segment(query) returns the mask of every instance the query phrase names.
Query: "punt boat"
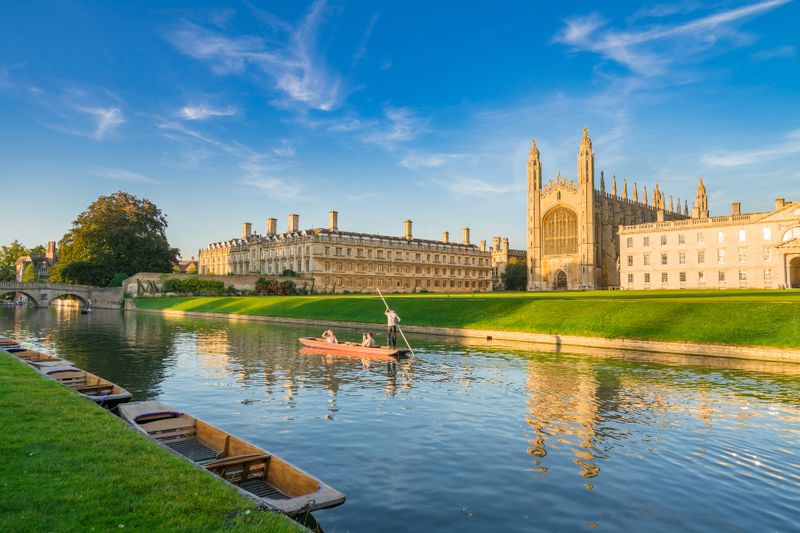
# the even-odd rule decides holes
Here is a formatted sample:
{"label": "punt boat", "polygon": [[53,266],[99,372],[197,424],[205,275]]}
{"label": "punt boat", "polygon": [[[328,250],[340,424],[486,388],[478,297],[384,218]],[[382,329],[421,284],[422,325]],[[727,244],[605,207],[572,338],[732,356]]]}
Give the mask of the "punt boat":
{"label": "punt boat", "polygon": [[384,347],[369,347],[363,346],[358,343],[347,342],[329,343],[324,339],[320,338],[303,337],[298,340],[305,346],[329,353],[333,352],[360,356],[379,355],[397,357],[401,357],[405,356],[409,353],[408,349]]}
{"label": "punt boat", "polygon": [[38,369],[42,374],[61,383],[66,386],[74,389],[80,394],[105,408],[112,409],[123,403],[128,402],[131,398],[131,394],[120,386],[93,374],[69,365],[60,365],[58,366],[48,366]]}
{"label": "punt boat", "polygon": [[196,418],[156,401],[144,401],[120,405],[119,415],[134,427],[162,446],[190,461],[198,467],[218,476],[236,487],[247,496],[263,505],[290,515],[338,506],[346,501],[345,495],[286,461],[254,445]]}
{"label": "punt boat", "polygon": [[37,351],[23,348],[11,352],[11,355],[39,369],[46,367],[63,366],[71,366],[72,362],[47,353]]}
{"label": "punt boat", "polygon": [[1,336],[0,337],[0,350],[6,350],[18,348],[20,347],[19,343],[16,340]]}

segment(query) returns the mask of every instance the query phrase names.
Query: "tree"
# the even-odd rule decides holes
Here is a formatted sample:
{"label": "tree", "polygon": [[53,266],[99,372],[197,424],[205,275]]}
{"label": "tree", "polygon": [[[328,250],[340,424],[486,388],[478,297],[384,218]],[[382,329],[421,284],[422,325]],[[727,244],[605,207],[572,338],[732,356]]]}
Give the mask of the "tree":
{"label": "tree", "polygon": [[122,287],[123,281],[129,277],[126,273],[116,273],[109,282],[108,287]]}
{"label": "tree", "polygon": [[0,249],[0,281],[14,281],[16,277],[16,272],[15,267],[17,259],[22,256],[29,255],[29,250],[21,244],[18,240],[14,240],[10,245],[3,245]]}
{"label": "tree", "polygon": [[198,273],[198,269],[196,265],[191,265],[190,267],[186,269],[186,274],[195,275]]}
{"label": "tree", "polygon": [[29,263],[24,270],[21,281],[25,283],[34,283],[39,281],[38,270],[33,263]]}
{"label": "tree", "polygon": [[47,252],[46,246],[42,245],[37,245],[29,250],[29,255],[33,257],[45,257]]}
{"label": "tree", "polygon": [[509,264],[504,272],[501,276],[503,282],[505,286],[506,290],[525,290],[527,286],[527,269],[525,263],[519,262],[521,263]]}
{"label": "tree", "polygon": [[118,192],[108,196],[101,196],[73,221],[73,226],[58,243],[58,261],[51,271],[50,279],[54,281],[102,286],[107,285],[116,272],[170,272],[173,263],[177,261],[178,250],[170,247],[166,236],[167,218],[151,201],[123,192]]}

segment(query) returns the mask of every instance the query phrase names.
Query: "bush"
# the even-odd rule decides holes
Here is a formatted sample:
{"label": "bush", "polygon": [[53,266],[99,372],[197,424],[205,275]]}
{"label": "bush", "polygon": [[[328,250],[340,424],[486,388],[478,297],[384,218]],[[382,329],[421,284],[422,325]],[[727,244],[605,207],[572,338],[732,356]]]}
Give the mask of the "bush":
{"label": "bush", "polygon": [[161,292],[168,293],[173,293],[197,295],[219,296],[225,294],[226,290],[223,281],[217,281],[207,280],[200,278],[167,278],[162,284]]}
{"label": "bush", "polygon": [[293,281],[285,281],[279,282],[274,279],[259,278],[255,285],[257,294],[262,295],[294,295],[298,294],[298,289]]}
{"label": "bush", "polygon": [[283,277],[297,277],[298,273],[290,269],[284,269],[281,275]]}
{"label": "bush", "polygon": [[39,281],[37,268],[35,267],[33,263],[29,263],[24,270],[22,276],[21,281],[25,283],[34,283]]}
{"label": "bush", "polygon": [[125,273],[120,272],[120,273],[115,274],[109,282],[108,287],[121,287],[124,280],[130,277]]}

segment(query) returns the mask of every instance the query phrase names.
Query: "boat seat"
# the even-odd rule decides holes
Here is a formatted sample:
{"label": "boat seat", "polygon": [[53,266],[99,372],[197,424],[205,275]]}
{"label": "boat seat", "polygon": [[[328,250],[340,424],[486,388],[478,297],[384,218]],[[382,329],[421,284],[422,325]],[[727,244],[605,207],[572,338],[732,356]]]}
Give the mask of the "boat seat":
{"label": "boat seat", "polygon": [[262,480],[266,478],[268,463],[271,456],[264,454],[248,454],[239,456],[225,458],[206,465],[205,468],[211,472],[234,484],[241,484],[254,479]]}
{"label": "boat seat", "polygon": [[114,385],[112,384],[97,384],[95,385],[85,385],[76,387],[78,392],[86,394],[94,393],[98,393],[106,391],[113,391]]}
{"label": "boat seat", "polygon": [[141,424],[141,427],[152,437],[165,444],[191,439],[195,439],[196,432],[194,419],[185,417],[177,417],[175,418],[169,418]]}

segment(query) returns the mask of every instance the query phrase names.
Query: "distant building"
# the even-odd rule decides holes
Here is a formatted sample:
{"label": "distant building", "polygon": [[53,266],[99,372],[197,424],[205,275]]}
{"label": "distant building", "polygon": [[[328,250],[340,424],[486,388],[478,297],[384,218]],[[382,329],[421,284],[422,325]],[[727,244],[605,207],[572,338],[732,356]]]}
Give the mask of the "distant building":
{"label": "distant building", "polygon": [[622,249],[621,273],[622,289],[742,288],[800,288],[800,203],[777,199],[773,211],[742,214],[740,202],[733,203],[731,216],[709,217],[706,190],[701,180],[692,219],[656,222],[621,227],[618,232]]}
{"label": "distant building", "polygon": [[300,229],[299,216],[295,214],[289,215],[288,229],[280,234],[277,230],[277,219],[267,219],[265,235],[253,233],[251,223],[243,223],[241,238],[209,244],[199,252],[199,274],[267,275],[278,276],[289,271],[314,278],[314,289],[320,292],[374,292],[378,289],[394,292],[462,292],[491,290],[491,258],[483,243],[481,248],[470,243],[470,229],[464,227],[461,242],[450,242],[449,232],[443,232],[441,241],[414,238],[412,234],[412,220],[405,220],[403,237],[342,231],[338,227],[338,212],[330,211],[328,228]]}
{"label": "distant building", "polygon": [[524,250],[509,249],[509,241],[508,237],[502,238],[502,246],[500,236],[494,236],[491,250],[492,272],[492,284],[493,290],[505,290],[505,285],[503,281],[503,275],[506,271],[508,266],[519,263],[526,264],[527,260],[527,252]]}
{"label": "distant building", "polygon": [[189,260],[179,260],[174,266],[173,270],[177,273],[185,274],[190,273],[199,273],[199,263],[193,255]]}
{"label": "distant building", "polygon": [[32,256],[28,255],[19,257],[15,263],[16,277],[16,282],[22,282],[24,271],[32,263],[38,272],[38,278],[40,282],[44,282],[48,281],[50,268],[57,262],[56,251],[56,245],[55,241],[49,241],[45,257],[39,256]]}

